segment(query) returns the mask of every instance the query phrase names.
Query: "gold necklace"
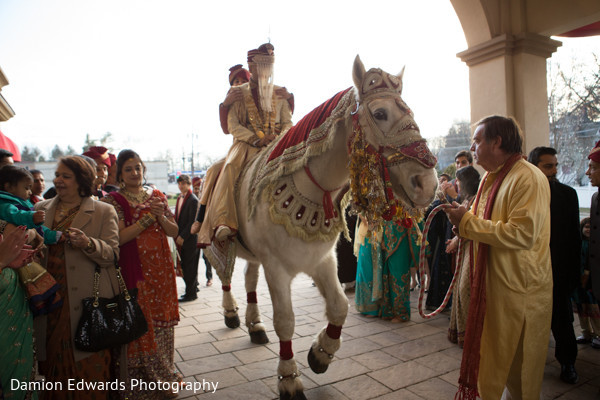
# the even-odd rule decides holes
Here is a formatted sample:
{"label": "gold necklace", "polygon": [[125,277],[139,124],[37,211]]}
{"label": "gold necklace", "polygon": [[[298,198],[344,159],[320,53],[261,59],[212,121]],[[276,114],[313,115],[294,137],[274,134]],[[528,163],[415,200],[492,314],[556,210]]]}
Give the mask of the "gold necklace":
{"label": "gold necklace", "polygon": [[79,206],[81,204],[76,204],[72,207],[65,206],[65,204],[61,201],[58,206],[57,208],[57,212],[58,220],[61,220],[68,215],[71,210]]}
{"label": "gold necklace", "polygon": [[123,187],[120,191],[131,203],[135,203],[139,204],[144,202],[148,197],[148,193],[143,188],[137,193],[133,193],[124,188]]}

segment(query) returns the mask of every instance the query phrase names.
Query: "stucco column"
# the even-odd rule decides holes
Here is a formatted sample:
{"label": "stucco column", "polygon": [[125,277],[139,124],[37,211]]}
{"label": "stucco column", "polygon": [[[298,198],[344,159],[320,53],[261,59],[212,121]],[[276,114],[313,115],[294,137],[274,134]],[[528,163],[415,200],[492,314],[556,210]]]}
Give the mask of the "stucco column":
{"label": "stucco column", "polygon": [[530,33],[523,33],[516,35],[504,34],[457,54],[469,67],[471,111],[471,121],[475,122],[484,117],[493,114],[512,116],[517,119],[525,135],[525,151],[527,152],[534,147],[549,144],[549,127],[546,70],[546,60],[562,43],[543,36]]}

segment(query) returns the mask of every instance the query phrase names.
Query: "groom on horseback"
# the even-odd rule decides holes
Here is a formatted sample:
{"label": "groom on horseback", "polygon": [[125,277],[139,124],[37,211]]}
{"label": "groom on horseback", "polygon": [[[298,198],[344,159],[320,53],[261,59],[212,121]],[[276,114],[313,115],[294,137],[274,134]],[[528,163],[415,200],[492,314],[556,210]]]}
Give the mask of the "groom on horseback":
{"label": "groom on horseback", "polygon": [[251,75],[251,81],[239,86],[243,94],[243,98],[237,101],[230,107],[227,120],[229,131],[234,136],[234,142],[227,155],[225,163],[221,171],[213,193],[209,201],[204,222],[201,227],[198,243],[202,245],[209,245],[213,239],[221,241],[234,236],[238,229],[238,220],[235,202],[235,184],[247,162],[263,148],[273,141],[278,135],[286,133],[292,125],[291,118],[292,114],[288,102],[277,96],[275,92],[280,87],[273,85],[274,46],[267,42],[256,49],[248,51],[248,64]]}

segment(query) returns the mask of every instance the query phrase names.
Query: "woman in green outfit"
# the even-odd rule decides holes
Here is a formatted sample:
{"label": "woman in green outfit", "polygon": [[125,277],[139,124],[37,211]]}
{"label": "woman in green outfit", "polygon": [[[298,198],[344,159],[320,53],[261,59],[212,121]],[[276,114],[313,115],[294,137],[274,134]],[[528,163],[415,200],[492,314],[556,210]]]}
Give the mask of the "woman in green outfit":
{"label": "woman in green outfit", "polygon": [[[0,332],[0,398],[15,400],[32,399],[37,399],[37,395],[34,391],[28,390],[29,382],[34,382],[33,320],[26,295],[15,269],[23,266],[32,261],[33,251],[22,251],[27,238],[27,232],[23,227],[19,228],[0,220],[0,232],[3,236],[0,246],[0,327],[4,328]],[[18,385],[13,384],[18,381]]]}
{"label": "woman in green outfit", "polygon": [[420,227],[411,219],[403,219],[400,224],[390,222],[385,223],[381,231],[366,233],[366,224],[362,220],[358,238],[360,245],[358,257],[358,265],[355,297],[356,309],[361,313],[368,316],[377,316],[392,322],[405,322],[410,320],[410,268],[416,268],[418,263],[420,236]]}

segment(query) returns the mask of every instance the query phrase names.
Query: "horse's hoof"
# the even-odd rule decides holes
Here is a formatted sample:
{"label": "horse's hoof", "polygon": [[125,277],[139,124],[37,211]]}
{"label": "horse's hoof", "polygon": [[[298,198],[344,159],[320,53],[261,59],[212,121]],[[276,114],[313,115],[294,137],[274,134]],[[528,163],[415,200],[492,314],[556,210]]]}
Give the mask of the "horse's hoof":
{"label": "horse's hoof", "polygon": [[232,329],[238,328],[240,325],[240,320],[238,315],[231,317],[224,316],[224,321],[226,326]]}
{"label": "horse's hoof", "polygon": [[250,332],[250,338],[252,343],[257,344],[264,344],[269,343],[269,340],[267,336],[265,331],[261,330],[258,331]]}
{"label": "horse's hoof", "polygon": [[319,361],[315,355],[312,346],[310,349],[307,357],[309,365],[312,371],[318,374],[325,373],[328,368],[328,364],[324,364]]}
{"label": "horse's hoof", "polygon": [[306,396],[304,395],[303,391],[296,391],[292,396],[290,393],[284,392],[285,393],[280,393],[280,400],[307,400]]}

